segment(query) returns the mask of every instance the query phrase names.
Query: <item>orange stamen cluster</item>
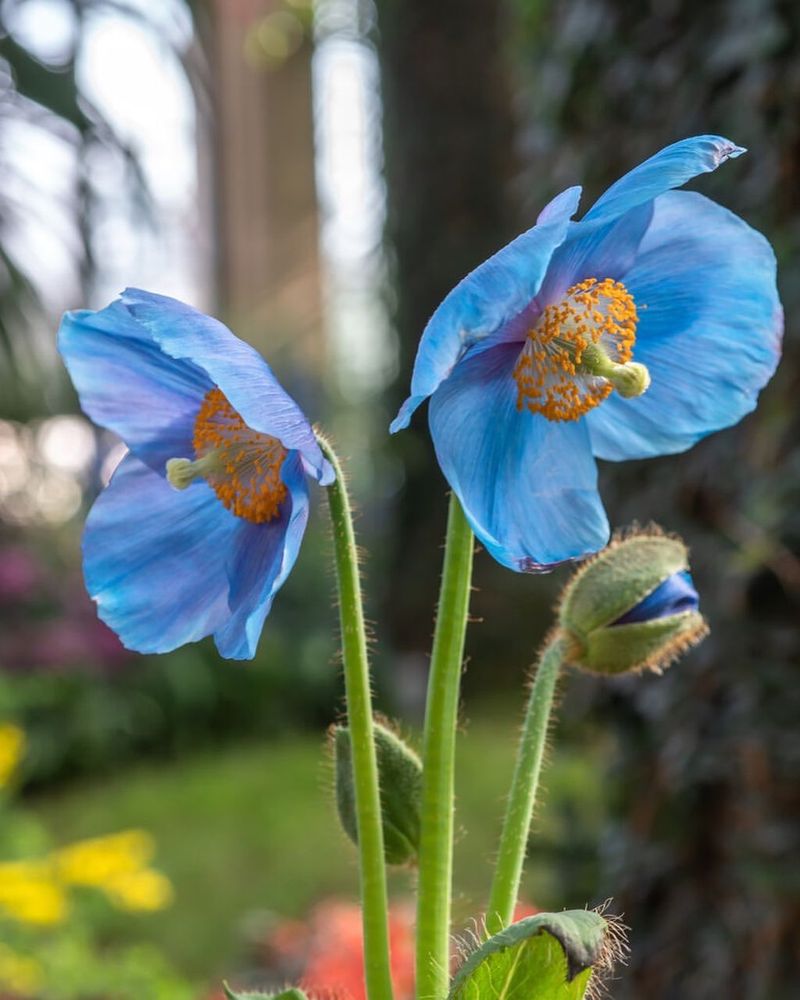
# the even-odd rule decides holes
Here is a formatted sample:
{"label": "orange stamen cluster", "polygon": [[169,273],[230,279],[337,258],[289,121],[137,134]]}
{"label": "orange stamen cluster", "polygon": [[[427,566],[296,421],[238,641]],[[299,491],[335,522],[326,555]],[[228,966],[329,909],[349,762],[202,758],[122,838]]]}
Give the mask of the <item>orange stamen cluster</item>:
{"label": "orange stamen cluster", "polygon": [[631,360],[638,318],[633,298],[622,283],[609,278],[601,280],[589,278],[569,288],[562,300],[545,308],[535,328],[530,331],[513,373],[518,387],[517,408],[537,412],[554,421],[576,420],[608,397],[614,387],[608,379],[593,373],[587,365],[581,365],[588,347],[596,344],[613,363],[624,364]]}
{"label": "orange stamen cluster", "polygon": [[206,394],[195,421],[193,443],[197,460],[214,453],[214,469],[205,477],[225,507],[236,515],[254,523],[268,522],[278,516],[281,505],[287,496],[287,489],[281,478],[281,468],[287,453],[278,438],[251,430],[217,387]]}

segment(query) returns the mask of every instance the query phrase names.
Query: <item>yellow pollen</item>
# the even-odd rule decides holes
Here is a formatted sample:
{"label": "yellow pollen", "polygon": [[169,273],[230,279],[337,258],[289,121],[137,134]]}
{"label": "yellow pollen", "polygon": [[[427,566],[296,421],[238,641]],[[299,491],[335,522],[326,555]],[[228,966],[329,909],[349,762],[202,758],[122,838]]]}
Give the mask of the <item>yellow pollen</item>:
{"label": "yellow pollen", "polygon": [[[287,497],[287,489],[281,478],[281,470],[287,451],[276,437],[251,430],[218,387],[206,394],[195,421],[193,443],[197,461],[192,464],[207,481],[226,508],[236,515],[254,523],[268,522],[278,516],[281,505]],[[173,482],[179,488],[183,488],[183,482]]]}
{"label": "yellow pollen", "polygon": [[518,389],[517,408],[540,413],[552,421],[576,420],[606,399],[622,380],[617,376],[632,358],[638,315],[634,300],[623,283],[610,278],[589,278],[569,288],[563,299],[545,308],[535,328],[530,330],[513,372]]}

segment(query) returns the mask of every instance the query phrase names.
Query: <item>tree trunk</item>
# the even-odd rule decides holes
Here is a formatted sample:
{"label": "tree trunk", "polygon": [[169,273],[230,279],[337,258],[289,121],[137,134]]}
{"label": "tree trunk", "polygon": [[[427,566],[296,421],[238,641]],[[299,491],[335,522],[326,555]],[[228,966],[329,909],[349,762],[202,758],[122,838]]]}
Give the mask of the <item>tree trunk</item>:
{"label": "tree trunk", "polygon": [[[394,265],[393,280],[397,298],[394,318],[399,340],[400,371],[389,401],[394,411],[407,394],[416,349],[427,320],[442,298],[461,278],[517,232],[509,211],[508,184],[514,173],[514,121],[504,37],[503,3],[496,0],[378,0],[380,57],[382,68],[388,195],[388,237]],[[444,532],[446,484],[436,466],[423,412],[416,417],[412,429],[394,439],[392,446],[401,457],[407,478],[397,511],[394,549],[390,556],[386,615],[391,624],[395,647],[406,652],[426,650],[430,640],[430,611],[435,601],[441,545]]]}

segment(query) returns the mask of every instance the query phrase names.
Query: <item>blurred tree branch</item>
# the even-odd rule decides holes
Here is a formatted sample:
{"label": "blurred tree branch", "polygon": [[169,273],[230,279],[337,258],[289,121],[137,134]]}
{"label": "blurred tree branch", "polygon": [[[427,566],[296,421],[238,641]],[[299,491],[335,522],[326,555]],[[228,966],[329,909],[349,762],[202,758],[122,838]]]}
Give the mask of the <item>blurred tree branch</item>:
{"label": "blurred tree branch", "polygon": [[[0,147],[13,142],[13,127],[25,124],[70,149],[75,167],[65,209],[76,237],[73,261],[81,300],[88,298],[96,270],[93,248],[93,221],[97,205],[97,195],[88,164],[93,151],[100,147],[120,157],[125,165],[127,192],[143,223],[155,224],[152,201],[139,156],[83,91],[77,68],[88,15],[111,11],[153,27],[141,9],[115,0],[61,0],[76,20],[73,46],[59,62],[46,62],[13,34],[14,17],[28,0],[8,0],[0,6]],[[47,395],[52,382],[46,363],[49,352],[42,349],[36,338],[53,320],[47,314],[35,255],[22,253],[13,235],[31,214],[42,210],[36,199],[14,199],[11,173],[19,172],[19,165],[7,159],[3,165],[7,180],[0,192],[0,383],[4,415],[23,419],[49,408]]]}

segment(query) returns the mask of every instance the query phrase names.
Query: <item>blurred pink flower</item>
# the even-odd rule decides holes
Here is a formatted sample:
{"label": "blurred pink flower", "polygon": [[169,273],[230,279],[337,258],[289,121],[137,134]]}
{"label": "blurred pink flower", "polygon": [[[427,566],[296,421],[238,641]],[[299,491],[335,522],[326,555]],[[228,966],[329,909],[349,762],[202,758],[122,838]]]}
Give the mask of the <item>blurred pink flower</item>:
{"label": "blurred pink flower", "polygon": [[0,605],[25,602],[31,599],[42,582],[42,574],[40,565],[32,553],[22,546],[8,546],[0,550]]}
{"label": "blurred pink flower", "polygon": [[132,656],[121,644],[112,631],[100,621],[75,572],[45,565],[35,552],[24,545],[8,545],[0,549],[0,619],[6,619],[0,633],[0,662],[3,668],[11,670],[57,670],[90,667],[115,667]]}

